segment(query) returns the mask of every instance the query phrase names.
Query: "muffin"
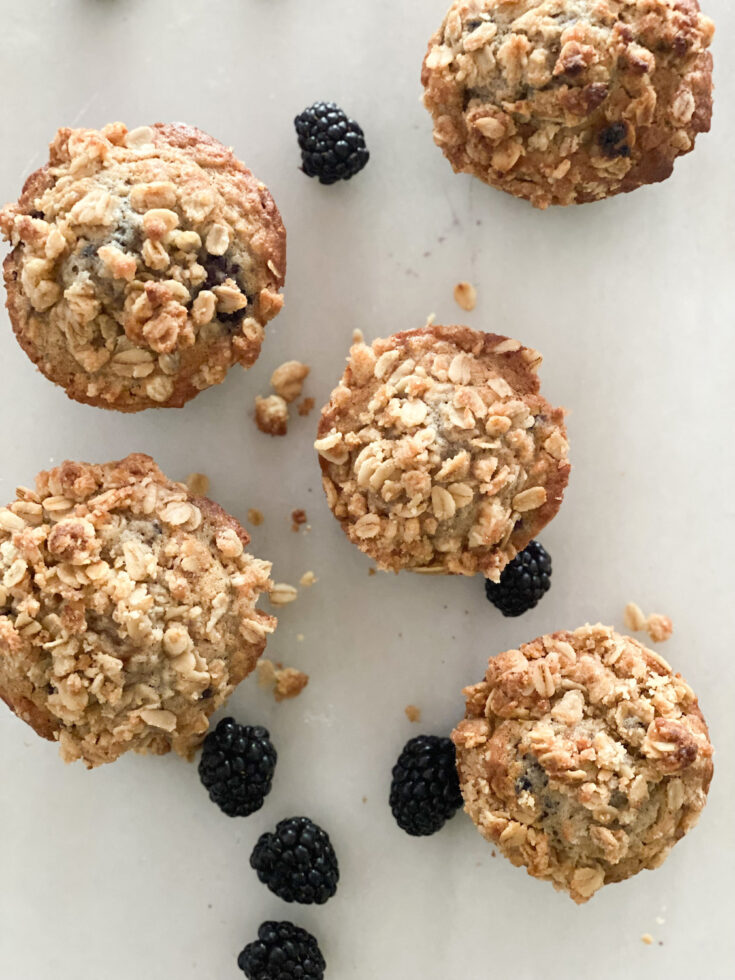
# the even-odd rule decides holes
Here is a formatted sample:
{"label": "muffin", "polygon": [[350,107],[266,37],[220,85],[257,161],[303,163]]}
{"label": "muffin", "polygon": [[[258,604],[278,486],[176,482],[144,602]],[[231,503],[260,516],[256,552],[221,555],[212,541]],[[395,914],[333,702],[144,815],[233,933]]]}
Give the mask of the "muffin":
{"label": "muffin", "polygon": [[700,13],[696,0],[455,0],[438,32],[431,39],[423,65],[424,103],[434,119],[434,138],[456,171],[469,173],[538,207],[595,201],[668,178],[676,158],[692,150],[697,133],[709,131],[712,105],[712,57],[708,50],[715,26]]}
{"label": "muffin", "polygon": [[36,477],[36,490],[18,488],[16,501],[0,511],[0,698],[41,736],[58,741],[64,761],[83,760],[90,768],[116,759],[125,751],[162,754],[172,749],[188,759],[204,737],[210,715],[224,703],[236,685],[252,671],[277,621],[255,608],[258,595],[270,589],[269,565],[244,551],[250,539],[240,524],[207,498],[192,496],[183,484],[169,482],[149,456],[134,454],[119,462],[97,465],[69,462]]}
{"label": "muffin", "polygon": [[586,902],[604,884],[622,881],[641,870],[660,867],[675,843],[695,824],[705,804],[713,770],[708,730],[693,691],[662,657],[633,640],[599,624],[541,637],[491,659],[483,682],[466,689],[467,715],[453,733],[465,809],[484,836],[517,866],[525,866],[530,875],[552,883],[578,903]]}
{"label": "muffin", "polygon": [[46,377],[63,387],[71,398],[91,405],[130,412],[152,407],[179,407],[207,387],[221,382],[235,361],[248,368],[258,358],[266,323],[280,311],[285,270],[285,232],[278,210],[266,187],[224,146],[198,129],[180,124],[158,124],[129,131],[119,122],[97,130],[60,128],[50,147],[50,162],[29,177],[18,202],[0,210],[0,230],[14,247],[3,264],[12,327],[22,347]]}
{"label": "muffin", "polygon": [[384,570],[408,569],[426,573],[482,574],[496,582],[503,568],[558,511],[570,469],[563,410],[553,408],[538,394],[540,354],[514,340],[461,327],[435,325],[352,347],[346,371],[321,415],[316,442],[328,503],[349,538]]}

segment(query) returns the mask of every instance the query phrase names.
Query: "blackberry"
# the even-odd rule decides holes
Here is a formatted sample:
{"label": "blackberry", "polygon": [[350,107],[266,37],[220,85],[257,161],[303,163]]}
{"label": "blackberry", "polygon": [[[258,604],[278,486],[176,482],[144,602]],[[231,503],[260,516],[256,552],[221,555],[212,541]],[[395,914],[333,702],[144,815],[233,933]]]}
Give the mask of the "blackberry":
{"label": "blackberry", "polygon": [[369,158],[362,128],[353,120],[349,119],[343,111],[333,102],[316,102],[296,117],[294,121],[301,153],[303,172],[310,177],[317,177],[322,184],[332,184],[339,180],[348,180],[364,168]]}
{"label": "blackberry", "polygon": [[205,737],[198,771],[201,780],[208,792],[211,800],[228,816],[246,816],[261,808],[265,798],[270,791],[277,758],[277,753],[270,740],[268,730],[259,726],[241,726],[229,716],[218,723],[217,728]]}
{"label": "blackberry", "polygon": [[404,747],[393,770],[389,802],[393,814],[400,828],[413,836],[427,836],[439,831],[444,824],[463,804],[456,767],[455,749],[450,739],[431,735],[420,735],[409,740]]}
{"label": "blackberry", "polygon": [[527,547],[522,551],[505,567],[497,584],[485,580],[486,597],[507,617],[519,616],[537,605],[539,601],[549,588],[552,568],[551,558],[539,542],[531,541]]}
{"label": "blackberry", "polygon": [[264,833],[256,844],[250,859],[251,867],[256,870],[259,880],[284,901],[308,904],[322,904],[335,894],[339,877],[338,861],[328,835],[307,817],[293,817],[279,822],[274,833]]}
{"label": "blackberry", "polygon": [[238,966],[249,980],[322,980],[326,964],[314,936],[305,930],[286,921],[266,921],[259,927],[257,940],[247,945],[238,956]]}

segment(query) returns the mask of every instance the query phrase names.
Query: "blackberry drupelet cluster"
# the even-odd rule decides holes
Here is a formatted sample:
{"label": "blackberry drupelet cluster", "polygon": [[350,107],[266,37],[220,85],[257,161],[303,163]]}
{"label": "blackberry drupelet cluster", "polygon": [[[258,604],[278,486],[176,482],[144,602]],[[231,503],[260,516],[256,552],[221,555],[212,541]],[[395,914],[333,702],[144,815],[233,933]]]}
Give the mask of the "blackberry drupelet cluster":
{"label": "blackberry drupelet cluster", "polygon": [[210,798],[228,816],[246,816],[261,808],[266,796],[270,791],[278,754],[270,740],[268,731],[264,727],[239,725],[231,717],[222,720],[212,732],[205,738],[199,766],[200,779],[209,793]]}
{"label": "blackberry drupelet cluster", "polygon": [[259,839],[251,855],[250,863],[261,881],[275,894],[286,902],[297,902],[307,904],[322,904],[335,894],[339,877],[338,862],[328,834],[306,817],[294,817],[279,822],[274,833],[265,833]]}
{"label": "blackberry drupelet cluster", "polygon": [[499,583],[485,582],[486,595],[490,602],[506,617],[516,617],[536,606],[545,593],[549,590],[552,567],[551,558],[539,542],[531,541],[529,545],[522,551],[506,566],[501,575]]}
{"label": "blackberry drupelet cluster", "polygon": [[305,930],[286,921],[266,921],[259,927],[257,940],[247,945],[238,956],[238,966],[249,980],[322,980],[325,968],[325,961],[314,936]]}
{"label": "blackberry drupelet cluster", "polygon": [[444,824],[463,804],[456,767],[455,749],[450,739],[431,735],[421,735],[407,741],[393,769],[389,803],[399,827],[412,836],[427,836],[439,831]]}
{"label": "blackberry drupelet cluster", "polygon": [[369,158],[362,129],[355,121],[348,118],[342,109],[332,102],[316,102],[295,118],[294,122],[301,151],[303,172],[310,177],[317,177],[322,184],[332,184],[340,180],[348,180],[364,168]]}

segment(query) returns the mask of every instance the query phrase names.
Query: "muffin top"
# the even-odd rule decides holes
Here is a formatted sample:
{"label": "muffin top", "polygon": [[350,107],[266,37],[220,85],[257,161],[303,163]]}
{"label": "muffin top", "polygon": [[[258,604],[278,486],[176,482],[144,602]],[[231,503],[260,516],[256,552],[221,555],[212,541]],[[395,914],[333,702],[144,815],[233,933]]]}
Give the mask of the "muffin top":
{"label": "muffin top", "polygon": [[266,323],[281,309],[285,267],[285,229],[269,191],[224,146],[196,128],[177,124],[158,124],[129,131],[119,122],[97,130],[60,128],[50,147],[50,162],[28,178],[18,203],[0,210],[0,230],[14,247],[4,266],[10,316],[18,341],[41,371],[77,401],[128,412],[156,406],[180,406],[203,389],[221,382],[233,362],[249,367],[258,357]]}
{"label": "muffin top", "polygon": [[89,767],[112,761],[128,749],[161,754],[172,749],[189,757],[206,733],[209,716],[222,705],[235,686],[252,670],[276,621],[254,607],[260,593],[270,589],[270,565],[244,552],[250,538],[241,526],[209,499],[190,495],[184,485],[169,481],[149,457],[136,453],[119,462],[97,465],[68,462],[37,477],[35,490],[19,488],[16,501],[0,511],[0,697],[42,736],[59,741],[64,760],[83,759]]}
{"label": "muffin top", "polygon": [[431,326],[352,347],[344,377],[322,412],[315,447],[319,454],[328,502],[350,539],[386,570],[408,569],[430,573],[482,574],[497,581],[503,568],[558,511],[570,471],[563,410],[553,408],[538,393],[537,369],[542,356],[517,341],[459,326]]}
{"label": "muffin top", "polygon": [[669,177],[676,157],[691,150],[697,133],[709,130],[712,100],[710,41],[715,27],[700,11],[696,0],[455,0],[438,32],[431,39],[423,66],[424,102],[434,118],[434,138],[457,171],[468,172],[539,207],[594,201]]}
{"label": "muffin top", "polygon": [[531,875],[548,881],[580,903],[587,901],[603,884],[620,881],[645,868],[658,868],[676,842],[694,825],[705,804],[713,769],[708,731],[693,691],[662,657],[633,640],[599,624],[541,637],[491,659],[483,682],[466,689],[467,715],[453,733],[465,808],[482,833],[518,866],[523,864]]}

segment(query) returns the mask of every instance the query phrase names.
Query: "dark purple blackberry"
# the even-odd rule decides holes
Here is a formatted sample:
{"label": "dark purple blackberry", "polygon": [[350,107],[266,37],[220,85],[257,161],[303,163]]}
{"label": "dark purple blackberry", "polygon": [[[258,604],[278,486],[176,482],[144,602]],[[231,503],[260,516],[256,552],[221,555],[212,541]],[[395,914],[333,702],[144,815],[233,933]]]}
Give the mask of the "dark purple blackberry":
{"label": "dark purple blackberry", "polygon": [[257,940],[247,945],[238,956],[238,966],[249,980],[322,980],[326,965],[315,937],[305,930],[286,921],[266,921],[259,927]]}
{"label": "dark purple blackberry", "polygon": [[205,739],[199,766],[200,779],[209,793],[210,798],[228,816],[246,816],[261,808],[266,796],[270,791],[277,758],[277,753],[270,740],[268,730],[259,726],[244,726],[237,724],[232,717],[223,719]]}
{"label": "dark purple blackberry", "polygon": [[400,828],[413,836],[427,836],[439,831],[444,824],[463,804],[456,768],[455,748],[450,739],[431,735],[420,735],[409,740],[404,747],[393,770],[389,802],[393,814]]}
{"label": "dark purple blackberry", "polygon": [[552,567],[551,558],[539,542],[531,541],[527,547],[522,551],[505,567],[497,584],[485,580],[486,597],[507,617],[516,617],[536,606],[545,593],[549,590]]}
{"label": "dark purple blackberry", "polygon": [[332,184],[340,180],[348,180],[364,168],[369,158],[362,128],[353,120],[349,119],[343,111],[333,102],[316,102],[296,117],[294,122],[301,151],[303,172],[310,177],[317,177],[322,184]]}
{"label": "dark purple blackberry", "polygon": [[306,817],[293,817],[279,822],[274,833],[265,833],[259,839],[251,855],[250,864],[256,870],[259,880],[284,901],[308,904],[322,904],[335,894],[339,877],[337,858],[327,833]]}

